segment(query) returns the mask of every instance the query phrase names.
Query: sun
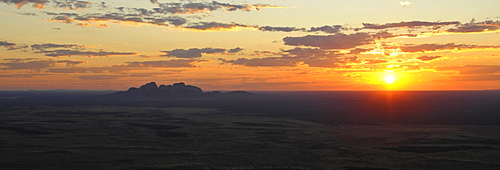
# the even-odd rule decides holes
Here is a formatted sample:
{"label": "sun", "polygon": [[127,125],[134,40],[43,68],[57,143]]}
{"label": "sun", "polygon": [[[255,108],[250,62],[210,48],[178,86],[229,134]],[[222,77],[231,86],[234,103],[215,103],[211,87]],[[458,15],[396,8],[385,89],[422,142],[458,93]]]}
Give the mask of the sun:
{"label": "sun", "polygon": [[384,81],[388,84],[393,84],[395,81],[396,80],[394,76],[392,75],[387,75],[386,77],[385,75]]}

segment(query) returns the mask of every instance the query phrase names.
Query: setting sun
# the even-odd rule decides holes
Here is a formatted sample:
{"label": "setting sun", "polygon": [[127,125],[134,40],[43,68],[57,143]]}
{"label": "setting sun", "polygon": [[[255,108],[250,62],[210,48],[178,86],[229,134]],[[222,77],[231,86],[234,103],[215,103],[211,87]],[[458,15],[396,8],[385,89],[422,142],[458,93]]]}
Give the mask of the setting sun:
{"label": "setting sun", "polygon": [[392,75],[388,75],[386,76],[385,76],[384,80],[387,84],[391,84],[394,83],[395,79],[396,78]]}

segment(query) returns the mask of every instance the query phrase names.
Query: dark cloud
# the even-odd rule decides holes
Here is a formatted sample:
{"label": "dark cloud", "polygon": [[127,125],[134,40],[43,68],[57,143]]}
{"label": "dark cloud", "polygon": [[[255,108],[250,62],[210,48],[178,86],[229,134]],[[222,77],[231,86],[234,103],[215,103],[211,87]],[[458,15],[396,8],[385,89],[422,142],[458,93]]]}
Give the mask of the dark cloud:
{"label": "dark cloud", "polygon": [[387,32],[381,32],[376,34],[364,33],[346,34],[340,33],[333,35],[323,36],[325,35],[309,35],[302,37],[288,37],[282,38],[286,45],[301,46],[305,46],[318,47],[324,49],[347,49],[356,47],[361,45],[372,44],[375,40],[379,39],[383,39],[387,38],[396,37],[397,36]]}
{"label": "dark cloud", "polygon": [[38,8],[44,8],[47,3],[49,3],[49,0],[0,0],[0,2],[2,2],[11,5],[9,4],[13,4],[17,7],[15,8],[20,8],[25,5],[28,4],[32,4],[33,7]]}
{"label": "dark cloud", "polygon": [[253,58],[250,59],[246,58],[239,58],[235,60],[228,60],[221,58],[218,59],[223,63],[235,65],[240,65],[252,67],[294,67],[300,64],[306,64],[312,67],[330,67],[328,68],[337,67],[341,63],[347,62],[351,59],[342,58],[338,58],[339,56],[336,51],[329,51],[321,49],[313,48],[297,48],[292,49],[288,50],[283,50],[280,52],[256,51],[254,56],[264,56],[281,55],[281,57],[275,57]]}
{"label": "dark cloud", "polygon": [[474,20],[469,23],[461,25],[456,28],[452,28],[447,30],[447,32],[458,33],[478,33],[482,32],[499,31],[500,29],[500,21],[487,20],[487,21],[476,23],[474,23]]}
{"label": "dark cloud", "polygon": [[81,9],[90,8],[92,4],[92,2],[83,1],[77,0],[64,0],[66,1],[58,0],[52,0],[52,1],[54,4],[54,8],[61,8],[71,10],[77,10]]}
{"label": "dark cloud", "polygon": [[356,48],[352,50],[348,53],[351,54],[361,54],[359,53],[370,51],[374,49],[366,49],[360,48]]}
{"label": "dark cloud", "polygon": [[199,30],[226,30],[238,28],[258,28],[255,26],[253,26],[235,23],[229,23],[211,22],[201,22],[197,23],[194,23],[189,26],[182,27],[186,29]]}
{"label": "dark cloud", "polygon": [[137,70],[135,69],[129,68],[124,65],[114,65],[116,66],[102,67],[76,67],[56,68],[51,68],[47,69],[48,72],[55,73],[110,73],[121,72],[129,70]]}
{"label": "dark cloud", "polygon": [[85,47],[85,46],[74,44],[60,44],[46,43],[44,44],[36,44],[30,45],[31,49],[35,50],[39,50],[43,51],[47,49],[56,48],[67,48],[84,49]]}
{"label": "dark cloud", "polygon": [[245,49],[238,47],[235,48],[227,50],[227,52],[232,53],[237,53]]}
{"label": "dark cloud", "polygon": [[6,41],[0,41],[0,46],[10,47],[11,46],[15,46],[16,44],[15,43],[11,43]]}
{"label": "dark cloud", "polygon": [[180,26],[186,23],[187,21],[186,19],[178,16],[152,16],[146,15],[146,16],[139,14],[133,14],[111,13],[105,14],[97,13],[81,15],[73,13],[47,13],[45,14],[55,16],[49,20],[51,21],[55,21],[69,24],[75,22],[79,22],[76,24],[83,27],[88,26],[97,26],[104,27],[103,23],[99,24],[95,22],[101,22],[118,21],[127,23],[144,24],[151,24],[159,26],[168,26],[169,23],[175,26]]}
{"label": "dark cloud", "polygon": [[476,45],[460,44],[449,43],[447,44],[438,44],[434,43],[432,44],[417,44],[419,45],[408,44],[404,46],[398,47],[404,52],[420,52],[433,51],[452,50],[458,50],[477,49],[498,48],[500,48],[500,46],[480,46]]}
{"label": "dark cloud", "polygon": [[96,52],[90,51],[70,50],[54,50],[48,51],[39,51],[34,53],[44,53],[46,57],[47,56],[54,57],[73,56],[95,57],[101,57],[114,56],[119,55],[117,56],[126,55],[136,55],[136,53],[132,52],[112,52],[100,51]]}
{"label": "dark cloud", "polygon": [[32,4],[32,7],[42,9],[46,7],[44,6],[51,4],[55,8],[60,8],[70,10],[77,10],[86,8],[90,8],[92,4],[91,2],[78,0],[0,0],[0,2],[2,2],[11,5],[9,4],[13,4],[17,7],[15,8],[20,8],[27,4]]}
{"label": "dark cloud", "polygon": [[161,56],[165,56],[168,57],[187,58],[197,58],[202,57],[202,54],[220,54],[231,53],[235,53],[239,52],[243,50],[242,48],[236,47],[238,48],[231,49],[211,48],[204,48],[200,49],[196,48],[186,49],[188,50],[182,49],[175,49],[171,51],[160,51],[165,53],[167,54]]}
{"label": "dark cloud", "polygon": [[421,56],[416,59],[420,59],[422,61],[428,61],[432,60],[443,57],[441,56]]}
{"label": "dark cloud", "polygon": [[82,61],[64,60],[40,60],[31,58],[29,59],[4,59],[4,62],[1,62],[0,65],[1,66],[0,70],[15,70],[24,69],[40,71],[40,70],[55,66],[55,65],[59,63],[64,64],[67,66],[78,65],[76,64],[86,63],[86,61]]}
{"label": "dark cloud", "polygon": [[285,32],[302,31],[306,31],[306,29],[304,28],[288,27],[277,27],[267,26],[264,26],[257,28],[262,31],[270,31],[274,32],[278,31],[281,32]]}
{"label": "dark cloud", "polygon": [[296,47],[296,48],[288,50],[283,50],[281,51],[287,53],[290,55],[301,58],[314,57],[323,57],[331,55],[336,55],[336,53],[331,51],[327,51],[322,49],[314,48],[304,48]]}
{"label": "dark cloud", "polygon": [[310,32],[317,32],[334,33],[340,33],[343,28],[341,25],[327,26],[326,24],[325,26],[317,27],[311,27],[311,29],[307,31]]}
{"label": "dark cloud", "polygon": [[0,41],[0,47],[7,47],[7,50],[14,50],[25,49],[29,47],[25,45],[18,45],[15,43],[13,43],[5,41]]}
{"label": "dark cloud", "polygon": [[126,75],[84,75],[82,76],[78,76],[79,79],[90,80],[107,80],[118,79],[124,77],[126,77]]}
{"label": "dark cloud", "polygon": [[134,62],[125,62],[127,63],[127,67],[166,67],[164,68],[173,67],[196,67],[196,65],[195,64],[200,62],[207,61],[207,60],[185,59],[179,59],[177,60],[162,60],[154,61]]}
{"label": "dark cloud", "polygon": [[239,58],[235,60],[226,60],[222,58],[218,59],[224,63],[228,63],[234,65],[240,65],[254,67],[293,67],[297,66],[297,59],[292,57],[270,57],[266,58],[252,58],[254,59]]}
{"label": "dark cloud", "polygon": [[257,11],[263,8],[286,8],[282,6],[277,6],[266,4],[247,4],[237,5],[226,3],[221,3],[216,1],[208,2],[198,2],[176,3],[159,3],[156,1],[152,2],[153,4],[157,4],[160,8],[154,8],[152,12],[156,13],[169,14],[185,14],[206,13],[218,10],[231,11],[235,11],[239,10],[246,11]]}
{"label": "dark cloud", "polygon": [[364,28],[356,29],[354,30],[367,29],[379,29],[398,28],[404,28],[423,27],[434,27],[434,29],[437,29],[441,27],[441,26],[454,25],[460,25],[461,23],[457,21],[443,22],[435,22],[417,21],[403,22],[405,21],[398,23],[375,24],[365,23],[363,23]]}
{"label": "dark cloud", "polygon": [[181,68],[196,67],[195,64],[206,61],[208,60],[181,59],[180,59],[178,60],[169,60],[147,61],[142,61],[127,62],[122,65],[117,65],[101,67],[75,67],[55,68],[51,68],[47,69],[47,72],[54,73],[123,73],[127,71],[134,70],[143,70],[147,68]]}

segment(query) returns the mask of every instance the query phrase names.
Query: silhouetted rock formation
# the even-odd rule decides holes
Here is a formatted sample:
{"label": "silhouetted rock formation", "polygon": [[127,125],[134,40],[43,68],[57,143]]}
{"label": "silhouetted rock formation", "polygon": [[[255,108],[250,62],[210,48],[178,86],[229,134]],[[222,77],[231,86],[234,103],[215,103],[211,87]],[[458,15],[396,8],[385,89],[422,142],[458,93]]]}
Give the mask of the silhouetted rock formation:
{"label": "silhouetted rock formation", "polygon": [[127,90],[129,91],[122,91],[111,94],[110,96],[123,97],[146,98],[161,98],[184,97],[190,97],[213,96],[236,95],[247,95],[252,93],[242,91],[236,91],[225,93],[221,93],[220,91],[216,91],[205,93],[203,93],[202,89],[198,87],[190,85],[186,85],[183,82],[175,83],[172,85],[162,85],[158,86],[155,82],[151,82],[138,87],[140,88],[132,87]]}

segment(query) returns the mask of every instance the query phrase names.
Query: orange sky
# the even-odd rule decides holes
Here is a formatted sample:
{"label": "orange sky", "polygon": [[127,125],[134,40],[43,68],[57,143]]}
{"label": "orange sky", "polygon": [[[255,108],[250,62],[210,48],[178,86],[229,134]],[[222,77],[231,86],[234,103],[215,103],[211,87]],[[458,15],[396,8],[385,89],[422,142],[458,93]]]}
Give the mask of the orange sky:
{"label": "orange sky", "polygon": [[[305,1],[293,0],[229,1],[129,0],[101,1],[88,0],[0,0],[0,90],[54,89],[123,90],[153,81],[159,84],[169,84],[180,82],[198,86],[205,90],[277,90],[281,91],[326,90],[471,90],[500,89],[500,14],[497,9],[500,5],[500,1],[491,0],[395,1],[391,0],[321,1],[317,0]],[[386,83],[385,78],[390,75],[395,78],[393,83]]]}

